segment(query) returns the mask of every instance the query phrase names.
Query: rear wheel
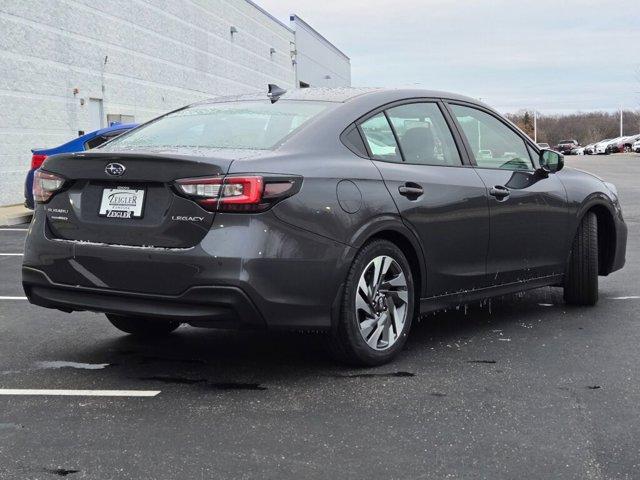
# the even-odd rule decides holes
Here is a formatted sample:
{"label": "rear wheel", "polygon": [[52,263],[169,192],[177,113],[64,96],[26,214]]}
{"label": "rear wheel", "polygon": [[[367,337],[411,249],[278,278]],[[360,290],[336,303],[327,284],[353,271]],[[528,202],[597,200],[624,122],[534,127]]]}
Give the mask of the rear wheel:
{"label": "rear wheel", "polygon": [[138,337],[155,337],[169,334],[178,328],[182,323],[170,320],[154,319],[116,315],[112,314],[106,314],[109,321],[117,328],[122,331]]}
{"label": "rear wheel", "polygon": [[582,220],[574,239],[565,276],[564,287],[564,298],[567,304],[592,306],[598,302],[598,236],[596,215],[592,212],[588,212]]}
{"label": "rear wheel", "polygon": [[402,251],[394,244],[385,240],[376,240],[366,245],[357,255],[350,269],[345,286],[339,321],[336,330],[330,337],[330,349],[337,359],[346,363],[363,366],[381,365],[391,360],[402,349],[410,329],[414,313],[414,284],[410,267]]}

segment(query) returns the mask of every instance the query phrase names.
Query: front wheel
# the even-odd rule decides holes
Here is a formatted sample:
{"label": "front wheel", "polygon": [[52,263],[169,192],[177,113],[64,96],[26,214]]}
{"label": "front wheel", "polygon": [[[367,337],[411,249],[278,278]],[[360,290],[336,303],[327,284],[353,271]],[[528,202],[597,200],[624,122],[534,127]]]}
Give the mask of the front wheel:
{"label": "front wheel", "polygon": [[598,241],[597,218],[593,212],[588,212],[582,220],[573,242],[565,276],[564,287],[564,298],[567,304],[594,306],[598,300]]}
{"label": "front wheel", "polygon": [[354,365],[365,366],[381,365],[395,357],[405,344],[414,314],[415,297],[413,276],[408,262],[402,251],[394,244],[385,240],[375,240],[363,247],[356,256],[348,274],[345,286],[339,321],[335,332],[331,334],[329,343],[331,351],[338,360]]}
{"label": "front wheel", "polygon": [[166,335],[177,329],[182,323],[170,320],[154,319],[116,315],[112,314],[106,314],[107,319],[117,328],[122,331],[138,337],[156,337]]}

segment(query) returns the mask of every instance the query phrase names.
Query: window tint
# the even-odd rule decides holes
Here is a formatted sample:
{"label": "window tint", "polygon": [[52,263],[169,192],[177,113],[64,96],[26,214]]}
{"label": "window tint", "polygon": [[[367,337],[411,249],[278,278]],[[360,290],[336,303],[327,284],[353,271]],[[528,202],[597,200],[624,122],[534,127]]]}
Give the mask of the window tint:
{"label": "window tint", "polygon": [[530,159],[523,139],[503,123],[493,116],[473,108],[456,105],[451,105],[452,110],[462,128],[474,154],[478,166],[485,168],[498,168],[510,170],[527,170],[532,169],[532,163]]}
{"label": "window tint", "polygon": [[461,160],[451,133],[437,104],[433,103],[412,103],[388,109],[387,113],[397,135],[405,162],[413,164],[438,165],[461,165]]}
{"label": "window tint", "polygon": [[360,126],[368,146],[373,158],[387,161],[402,162],[394,135],[390,126],[384,113],[379,113],[361,124]]}
{"label": "window tint", "polygon": [[272,149],[287,136],[331,105],[327,102],[293,101],[281,100],[272,105],[270,101],[248,101],[198,104],[166,115],[148,124],[124,134],[102,148],[107,149],[134,149],[154,147],[166,148],[177,147],[204,148],[257,149]]}

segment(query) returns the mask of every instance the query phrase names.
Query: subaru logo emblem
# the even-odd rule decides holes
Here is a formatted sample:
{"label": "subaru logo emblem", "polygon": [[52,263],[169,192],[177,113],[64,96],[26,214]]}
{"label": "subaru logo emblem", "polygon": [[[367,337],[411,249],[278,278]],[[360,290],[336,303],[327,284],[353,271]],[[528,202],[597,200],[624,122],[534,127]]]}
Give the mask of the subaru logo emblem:
{"label": "subaru logo emblem", "polygon": [[125,172],[126,168],[122,164],[116,163],[111,163],[106,166],[105,171],[108,174],[114,176],[122,176]]}

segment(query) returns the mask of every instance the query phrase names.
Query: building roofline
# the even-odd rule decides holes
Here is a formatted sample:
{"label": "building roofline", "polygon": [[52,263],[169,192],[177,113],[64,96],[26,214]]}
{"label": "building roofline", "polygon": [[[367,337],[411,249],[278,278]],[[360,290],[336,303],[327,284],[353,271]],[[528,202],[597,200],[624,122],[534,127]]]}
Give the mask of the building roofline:
{"label": "building roofline", "polygon": [[271,14],[266,10],[252,1],[253,0],[245,0],[246,4],[247,3],[265,15],[270,19],[274,21],[278,24],[283,27],[290,32],[295,33],[293,29],[289,26],[287,25]]}
{"label": "building roofline", "polygon": [[295,14],[291,14],[289,20],[295,23],[299,22],[301,24],[306,28],[319,39],[319,40],[327,45],[340,55],[350,62],[350,57],[348,56],[316,30],[299,16]]}

